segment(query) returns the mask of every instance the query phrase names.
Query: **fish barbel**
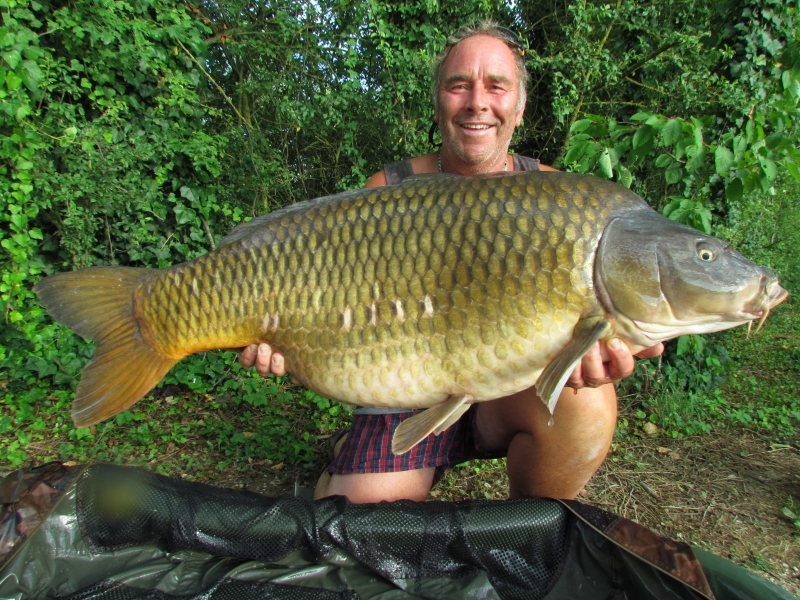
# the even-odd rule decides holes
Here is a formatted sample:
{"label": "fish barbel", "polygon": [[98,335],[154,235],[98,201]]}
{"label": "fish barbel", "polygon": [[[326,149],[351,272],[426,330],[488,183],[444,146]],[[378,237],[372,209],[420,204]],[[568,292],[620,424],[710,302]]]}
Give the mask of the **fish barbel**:
{"label": "fish barbel", "polygon": [[234,229],[216,250],[193,261],[163,269],[96,267],[45,277],[35,288],[49,314],[98,346],[79,383],[71,413],[77,427],[91,425],[123,411],[151,390],[177,361],[195,352],[267,342],[284,356],[286,369],[306,387],[324,396],[360,406],[430,409],[405,421],[392,440],[395,453],[403,453],[432,432],[441,433],[473,403],[506,396],[534,385],[551,412],[572,369],[597,340],[616,336],[639,348],[681,335],[717,331],[762,318],[788,295],[771,271],[751,263],[721,241],[662,217],[629,189],[598,178],[554,171],[467,177],[440,175],[414,177],[396,186],[351,191],[297,204],[255,219]]}

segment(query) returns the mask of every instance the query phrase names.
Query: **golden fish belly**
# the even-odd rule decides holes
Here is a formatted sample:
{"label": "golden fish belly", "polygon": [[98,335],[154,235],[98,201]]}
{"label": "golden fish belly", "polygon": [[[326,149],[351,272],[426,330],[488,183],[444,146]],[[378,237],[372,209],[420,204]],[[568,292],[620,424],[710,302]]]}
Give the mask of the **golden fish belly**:
{"label": "golden fish belly", "polygon": [[468,393],[481,402],[531,387],[548,361],[569,341],[578,319],[598,306],[592,287],[592,260],[610,209],[635,201],[615,187],[605,194],[600,181],[539,174],[486,179],[425,178],[399,186],[350,192],[270,216],[210,254],[186,264],[160,271],[136,292],[135,307],[146,342],[160,352],[177,357],[212,348],[233,347],[264,341],[284,354],[287,369],[305,385],[323,395],[357,405],[391,407],[429,407],[452,394]]}

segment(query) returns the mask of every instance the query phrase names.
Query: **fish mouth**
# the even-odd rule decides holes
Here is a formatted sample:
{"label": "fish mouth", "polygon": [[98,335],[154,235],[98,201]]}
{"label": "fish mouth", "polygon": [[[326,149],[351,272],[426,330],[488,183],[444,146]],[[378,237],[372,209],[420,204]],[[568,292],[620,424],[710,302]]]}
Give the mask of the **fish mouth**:
{"label": "fish mouth", "polygon": [[752,322],[758,319],[758,325],[756,331],[757,334],[762,327],[771,310],[787,299],[789,295],[788,291],[782,287],[776,279],[762,275],[758,292],[745,306],[743,310],[743,315],[750,320],[748,328],[748,335],[752,327]]}

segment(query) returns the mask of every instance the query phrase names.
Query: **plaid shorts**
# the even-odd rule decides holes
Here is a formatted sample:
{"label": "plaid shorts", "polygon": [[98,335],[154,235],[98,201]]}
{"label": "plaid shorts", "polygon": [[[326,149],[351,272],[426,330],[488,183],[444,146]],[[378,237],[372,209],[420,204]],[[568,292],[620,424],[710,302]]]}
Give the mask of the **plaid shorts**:
{"label": "plaid shorts", "polygon": [[354,411],[352,425],[336,459],[328,466],[327,471],[332,474],[354,474],[396,472],[435,467],[436,471],[434,481],[438,480],[447,468],[476,458],[497,458],[505,456],[505,451],[492,453],[481,449],[475,434],[475,418],[477,405],[473,405],[455,424],[437,436],[431,434],[408,452],[402,455],[395,455],[391,450],[391,442],[394,431],[401,422],[422,411],[367,409],[360,408]]}

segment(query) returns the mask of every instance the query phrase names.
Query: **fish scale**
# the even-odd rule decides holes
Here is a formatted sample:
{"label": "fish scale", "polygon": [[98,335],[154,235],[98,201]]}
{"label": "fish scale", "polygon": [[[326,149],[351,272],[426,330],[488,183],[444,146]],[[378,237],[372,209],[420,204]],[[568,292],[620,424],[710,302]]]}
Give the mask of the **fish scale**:
{"label": "fish scale", "polygon": [[463,178],[443,175],[412,178],[396,186],[353,191],[293,205],[238,226],[214,251],[191,262],[159,270],[97,267],[45,278],[35,288],[50,314],[99,346],[84,372],[72,407],[77,426],[93,424],[127,408],[147,392],[184,356],[209,349],[238,347],[264,342],[283,354],[287,370],[304,385],[322,395],[361,406],[431,409],[404,422],[395,434],[394,451],[406,451],[430,432],[438,433],[454,422],[470,403],[498,398],[536,385],[537,392],[552,411],[570,371],[597,340],[618,336],[642,348],[684,333],[715,331],[764,316],[787,295],[772,273],[748,261],[720,242],[655,214],[640,197],[612,182],[574,174],[530,172]]}
{"label": "fish scale", "polygon": [[159,350],[173,356],[219,347],[235,347],[263,340],[284,354],[287,369],[304,384],[323,395],[370,406],[426,408],[451,394],[470,392],[478,401],[531,386],[548,352],[537,349],[537,338],[567,339],[580,315],[590,308],[591,265],[585,261],[596,239],[578,237],[602,216],[596,191],[560,182],[521,185],[514,176],[488,181],[419,180],[394,190],[365,190],[356,197],[312,207],[305,213],[273,217],[254,234],[189,263],[158,272],[136,306],[142,321],[149,323],[150,339],[171,340]]}

